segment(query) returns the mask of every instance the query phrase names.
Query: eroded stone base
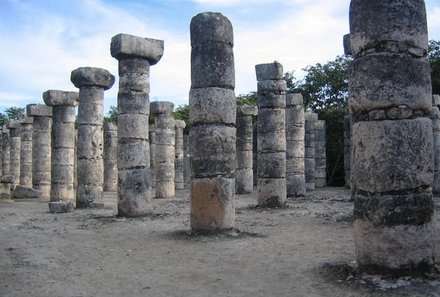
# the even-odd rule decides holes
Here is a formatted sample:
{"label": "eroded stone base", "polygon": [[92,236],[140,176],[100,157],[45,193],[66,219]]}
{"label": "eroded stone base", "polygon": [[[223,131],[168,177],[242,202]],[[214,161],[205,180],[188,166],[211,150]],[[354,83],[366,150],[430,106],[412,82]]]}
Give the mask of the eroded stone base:
{"label": "eroded stone base", "polygon": [[277,179],[273,178],[259,178],[257,187],[258,205],[261,207],[283,207],[286,201],[287,194],[286,193],[286,179],[284,178]]}
{"label": "eroded stone base", "polygon": [[48,203],[49,207],[49,212],[52,213],[62,213],[73,212],[75,205],[73,201],[52,201]]}

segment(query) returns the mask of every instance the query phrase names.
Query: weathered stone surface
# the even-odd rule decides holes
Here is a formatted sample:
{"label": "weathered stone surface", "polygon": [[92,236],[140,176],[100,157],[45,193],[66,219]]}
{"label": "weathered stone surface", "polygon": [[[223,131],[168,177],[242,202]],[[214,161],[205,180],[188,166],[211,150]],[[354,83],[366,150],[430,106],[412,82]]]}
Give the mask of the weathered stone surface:
{"label": "weathered stone surface", "polygon": [[155,101],[150,103],[150,109],[151,113],[158,114],[166,113],[170,113],[174,111],[174,103],[166,101]]}
{"label": "weathered stone surface", "polygon": [[262,108],[285,108],[286,106],[286,96],[284,95],[269,93],[263,94],[257,93],[258,103],[259,113]]}
{"label": "weathered stone surface", "polygon": [[352,55],[351,45],[350,34],[346,34],[343,36],[343,40],[344,54],[347,55]]}
{"label": "weathered stone surface", "polygon": [[50,106],[39,104],[30,104],[26,106],[26,110],[27,116],[32,117],[36,116],[45,117],[51,117],[52,115],[52,107]]}
{"label": "weathered stone surface", "polygon": [[140,168],[142,169],[123,170],[119,169],[118,176],[118,215],[121,216],[133,217],[144,216],[152,211],[151,195],[151,174],[149,168]]}
{"label": "weathered stone surface", "polygon": [[271,93],[277,95],[285,95],[286,93],[287,88],[286,81],[284,80],[261,80],[263,81],[258,81],[257,86],[258,93],[264,95],[267,93]]}
{"label": "weathered stone surface", "polygon": [[[250,106],[244,105],[246,106],[237,106],[236,108],[237,112],[237,116],[243,117],[248,116],[254,116],[258,115],[258,108],[255,106]],[[237,124],[238,126],[238,123]]]}
{"label": "weathered stone surface", "polygon": [[234,90],[216,87],[208,87],[210,88],[192,89],[190,91],[189,103],[190,105],[190,117],[192,125],[199,123],[209,124],[214,124],[218,123],[223,124],[234,124],[236,121],[236,102]]}
{"label": "weathered stone surface", "polygon": [[118,133],[122,138],[143,139],[148,139],[148,122],[149,116],[141,114],[118,114]]}
{"label": "weathered stone surface", "polygon": [[73,212],[75,205],[73,201],[53,201],[49,202],[49,212],[52,213],[62,213]]}
{"label": "weathered stone surface", "polygon": [[294,197],[305,196],[306,194],[306,190],[305,175],[303,174],[287,174],[286,177],[286,189],[287,197]]}
{"label": "weathered stone surface", "polygon": [[[71,81],[77,88],[92,87],[99,87],[105,90],[110,89],[113,85],[115,81],[115,77],[111,73],[104,69],[92,67],[81,67],[76,69],[71,72]],[[81,99],[86,100],[86,98],[83,98],[80,94],[80,103]]]}
{"label": "weathered stone surface", "polygon": [[140,166],[149,166],[150,162],[150,148],[149,144],[147,140],[129,139],[120,139],[117,150],[117,158],[120,169],[129,169],[136,168]]}
{"label": "weathered stone surface", "polygon": [[259,176],[258,181],[257,189],[258,205],[261,207],[267,207],[271,208],[278,207],[283,207],[285,203],[287,195],[286,190],[286,178],[260,178]]}
{"label": "weathered stone surface", "polygon": [[139,114],[148,115],[150,112],[149,94],[146,92],[123,92],[119,91],[118,96],[118,114]]}
{"label": "weathered stone surface", "polygon": [[[144,58],[127,56],[127,57],[119,59],[118,68],[118,73],[121,77],[128,74],[132,74],[136,73],[142,75],[150,75],[150,64],[148,60]],[[148,86],[149,88],[149,83]]]}
{"label": "weathered stone surface", "polygon": [[44,194],[44,193],[35,189],[34,188],[21,185],[17,185],[14,190],[14,195],[13,195],[15,199],[28,199],[33,198],[38,199],[43,198]]}
{"label": "weathered stone surface", "polygon": [[411,109],[421,109],[430,112],[432,101],[432,96],[430,70],[430,65],[427,58],[417,58],[408,57],[403,55],[383,53],[384,54],[371,55],[360,58],[353,61],[351,73],[352,73],[349,86],[350,91],[349,106],[351,112],[365,111],[369,111],[373,109],[382,109],[392,107],[396,107],[404,105]]}
{"label": "weathered stone surface", "polygon": [[[117,124],[110,122],[106,122],[104,125],[104,148],[103,152],[104,168],[104,191],[115,192],[117,191],[118,174],[117,163],[117,149],[118,145],[117,128]],[[149,162],[149,155],[148,160]]]}
{"label": "weathered stone surface", "polygon": [[283,76],[283,68],[282,64],[279,63],[275,61],[276,62],[264,64],[259,64],[255,66],[256,73],[256,77],[257,81],[272,80],[281,80]]}
{"label": "weathered stone surface", "polygon": [[356,189],[372,193],[406,190],[430,185],[433,178],[433,140],[431,120],[426,117],[413,120],[385,121],[375,122],[361,122],[353,125],[353,144],[356,149],[353,152],[354,163],[352,167],[352,172]]}
{"label": "weathered stone surface", "polygon": [[[103,101],[99,102],[91,102],[93,103],[85,102],[81,102],[78,111],[78,125],[96,125],[102,127],[104,116],[104,106]],[[100,93],[96,95],[101,96],[101,100],[103,100],[103,92],[99,90],[96,91]]]}
{"label": "weathered stone surface", "polygon": [[81,159],[84,158],[102,158],[103,148],[103,140],[102,127],[94,125],[79,125],[78,128],[78,135],[77,154],[77,158]]}
{"label": "weathered stone surface", "polygon": [[164,41],[148,38],[144,38],[127,34],[121,34],[123,33],[117,35],[112,38],[110,48],[112,57],[113,57],[119,60],[127,58],[133,58],[137,57],[142,58],[148,60],[150,65],[154,65],[159,62],[164,52]]}
{"label": "weathered stone surface", "polygon": [[[7,182],[3,181],[3,177],[2,176],[2,180],[0,183],[0,199],[11,199],[11,182]],[[12,176],[11,177],[12,179]]]}
{"label": "weathered stone surface", "polygon": [[245,194],[252,193],[253,191],[253,169],[251,168],[237,168],[235,172],[235,179],[236,193],[239,194]]}
{"label": "weathered stone surface", "polygon": [[259,178],[285,178],[286,170],[286,159],[285,152],[281,152],[261,153],[261,151],[258,155],[258,162],[260,166],[258,168],[258,174]]}
{"label": "weathered stone surface", "polygon": [[57,90],[49,90],[43,93],[43,99],[46,105],[51,106],[65,105],[66,106],[77,106],[78,104],[78,96],[79,96],[78,92],[72,92]]}
{"label": "weathered stone surface", "polygon": [[231,22],[225,17],[220,13],[205,12],[199,14],[192,18],[190,26],[191,34],[191,45],[193,46],[202,43],[212,43],[214,42],[225,43],[233,45],[233,30]]}
{"label": "weathered stone surface", "polygon": [[[77,193],[76,200],[76,208],[100,208],[104,207],[102,196],[103,188],[99,185],[90,185],[82,184],[78,181]],[[78,171],[78,178],[80,175]]]}
{"label": "weathered stone surface", "polygon": [[181,120],[175,120],[175,158],[174,162],[175,166],[175,190],[184,190],[184,139],[183,130],[186,126],[185,121]]}
{"label": "weathered stone surface", "polygon": [[235,218],[235,204],[234,200],[235,186],[235,182],[234,178],[227,178],[218,177],[214,178],[193,178],[191,182],[191,226],[192,230],[201,231],[210,231],[230,229],[234,228]]}

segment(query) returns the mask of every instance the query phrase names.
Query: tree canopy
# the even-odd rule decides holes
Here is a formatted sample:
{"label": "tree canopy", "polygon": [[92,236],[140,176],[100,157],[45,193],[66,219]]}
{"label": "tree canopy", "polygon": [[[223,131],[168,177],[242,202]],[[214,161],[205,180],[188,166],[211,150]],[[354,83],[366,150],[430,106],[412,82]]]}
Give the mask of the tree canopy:
{"label": "tree canopy", "polygon": [[18,106],[15,106],[5,109],[4,113],[0,113],[0,127],[1,127],[9,120],[21,120],[25,115],[25,108],[17,107]]}

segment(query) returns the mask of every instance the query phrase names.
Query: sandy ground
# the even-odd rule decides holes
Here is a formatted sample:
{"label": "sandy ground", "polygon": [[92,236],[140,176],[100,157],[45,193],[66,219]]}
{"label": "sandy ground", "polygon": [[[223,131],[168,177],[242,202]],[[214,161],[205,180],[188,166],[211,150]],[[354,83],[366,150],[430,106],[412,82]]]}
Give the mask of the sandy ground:
{"label": "sandy ground", "polygon": [[[105,209],[78,210],[67,214],[49,214],[46,202],[33,200],[9,201],[0,201],[0,296],[64,296],[68,297],[93,296],[253,296],[357,296],[440,296],[440,278],[438,273],[422,278],[393,278],[363,275],[357,272],[351,231],[353,205],[349,200],[349,191],[341,188],[325,188],[308,195],[305,200],[289,201],[286,209],[263,210],[255,208],[256,200],[252,195],[236,195],[236,230],[223,235],[191,235],[189,227],[189,191],[180,191],[176,198],[165,200],[154,200],[155,213],[149,217],[134,219],[116,217],[116,193],[105,193]],[[437,214],[440,210],[440,200],[436,198]],[[436,215],[436,220],[440,222],[440,216]]]}

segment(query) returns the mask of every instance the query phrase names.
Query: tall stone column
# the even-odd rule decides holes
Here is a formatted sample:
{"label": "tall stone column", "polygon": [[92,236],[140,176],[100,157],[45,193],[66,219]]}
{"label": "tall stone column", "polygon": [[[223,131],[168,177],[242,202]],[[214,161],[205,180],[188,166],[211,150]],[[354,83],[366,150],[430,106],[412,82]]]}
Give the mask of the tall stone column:
{"label": "tall stone column", "polygon": [[6,123],[2,128],[2,176],[5,176],[10,174],[10,141],[9,128],[8,130]]}
{"label": "tall stone column", "polygon": [[164,41],[123,34],[118,34],[111,39],[111,55],[119,61],[118,121],[118,215],[131,217],[144,216],[152,211],[152,204],[150,158],[148,135],[148,122],[150,110],[149,99],[150,83],[149,85],[150,66],[154,65],[159,62],[163,54],[164,46]]}
{"label": "tall stone column", "polygon": [[78,122],[77,165],[77,180],[76,203],[76,208],[97,207],[103,207],[102,197],[104,176],[103,159],[103,128],[104,108],[103,103],[104,95],[104,91],[109,89],[114,85],[115,77],[106,70],[100,68],[86,67],[82,67],[71,71],[71,81],[79,90],[79,98],[77,122]]}
{"label": "tall stone column", "polygon": [[225,230],[233,228],[235,223],[235,180],[234,176],[236,163],[236,103],[234,90],[235,86],[235,77],[233,47],[233,31],[231,22],[220,13],[213,13],[207,12],[199,14],[192,18],[190,27],[191,43],[191,87],[189,99],[190,107],[190,118],[192,125],[190,133],[191,191],[191,228],[195,231],[214,231]]}
{"label": "tall stone column", "polygon": [[292,197],[305,196],[306,192],[305,171],[304,151],[305,149],[304,143],[305,135],[304,120],[305,122],[304,113],[303,98],[300,93],[286,94],[286,183],[287,197]]}
{"label": "tall stone column", "polygon": [[156,125],[154,124],[150,124],[149,127],[149,136],[150,156],[150,163],[151,181],[151,185],[155,190],[156,184],[155,166],[156,164],[156,146],[155,148],[156,140]]}
{"label": "tall stone column", "polygon": [[184,152],[183,145],[184,147],[183,140],[184,142],[183,135],[183,130],[186,126],[185,121],[181,120],[175,120],[175,190],[184,190]]}
{"label": "tall stone column", "polygon": [[189,138],[189,134],[184,134],[184,173],[183,171],[184,179],[184,187],[185,189],[189,189],[190,187],[191,173],[190,169],[190,165]]}
{"label": "tall stone column", "polygon": [[117,158],[117,146],[118,140],[117,131],[117,127],[116,123],[112,122],[105,122],[104,125],[104,148],[103,152],[104,168],[104,186],[103,190],[109,192],[117,192],[118,179]]}
{"label": "tall stone column", "polygon": [[51,106],[53,115],[52,127],[51,174],[51,187],[49,207],[49,211],[53,213],[72,212],[75,204],[74,187],[74,160],[75,138],[75,109],[78,104],[78,93],[55,90],[49,90],[43,93],[43,98],[46,105]]}
{"label": "tall stone column", "polygon": [[42,198],[46,199],[50,199],[51,179],[51,138],[52,116],[52,107],[41,104],[29,104],[27,107],[27,116],[32,117],[34,122],[33,128],[32,162],[32,180],[33,188],[42,192]]}
{"label": "tall stone column", "polygon": [[314,113],[307,112],[305,115],[305,169],[306,191],[313,191],[315,188],[315,160],[316,156],[315,151],[315,129],[316,123],[318,119],[318,115]]}
{"label": "tall stone column", "polygon": [[437,106],[432,106],[431,116],[433,131],[434,158],[434,177],[432,185],[432,191],[436,194],[440,194],[440,112]]}
{"label": "tall stone column", "polygon": [[399,1],[378,1],[364,0],[352,0],[350,7],[350,36],[351,50],[355,58],[353,62],[349,86],[349,108],[353,116],[352,145],[353,164],[352,169],[354,208],[354,239],[357,261],[360,267],[368,271],[386,271],[402,274],[429,270],[434,264],[436,231],[433,216],[434,208],[431,185],[433,178],[433,145],[432,122],[429,117],[432,101],[430,71],[430,65],[426,56],[428,45],[426,14],[424,1],[403,0]]}
{"label": "tall stone column", "polygon": [[344,162],[345,182],[345,186],[348,188],[352,187],[351,186],[351,156],[352,158],[351,151],[351,129],[351,115],[346,115],[348,116],[344,116],[343,124],[344,146]]}
{"label": "tall stone column", "polygon": [[33,117],[26,117],[21,120],[21,141],[20,164],[20,185],[25,187],[32,188],[32,157],[33,123]]}
{"label": "tall stone column", "polygon": [[317,120],[315,128],[315,188],[321,188],[327,186],[326,179],[326,124],[326,120]]}
{"label": "tall stone column", "polygon": [[286,117],[285,113],[286,101],[286,82],[282,79],[283,73],[283,66],[276,62],[272,63],[255,65],[258,84],[258,124],[257,129],[258,137],[257,141],[258,151],[258,175],[257,194],[259,207],[279,207],[283,206],[286,200],[287,193],[286,184],[286,140],[285,123]]}
{"label": "tall stone column", "polygon": [[236,193],[241,194],[252,193],[253,189],[253,126],[252,122],[254,116],[258,115],[258,108],[255,106],[237,106],[237,117],[236,121],[237,133],[237,142],[236,146],[237,160],[236,158],[237,166],[235,176]]}
{"label": "tall stone column", "polygon": [[155,194],[155,198],[167,198],[175,196],[175,166],[174,162],[175,158],[175,121],[172,115],[174,108],[174,104],[171,102],[151,102],[150,105],[151,113],[155,114],[156,132],[156,139],[155,148],[156,152],[155,157],[155,175],[156,181]]}
{"label": "tall stone column", "polygon": [[11,190],[14,190],[16,185],[18,185],[20,181],[20,155],[21,147],[20,126],[20,122],[16,120],[10,120],[5,124],[9,130],[10,142],[10,174],[13,178],[11,186]]}

